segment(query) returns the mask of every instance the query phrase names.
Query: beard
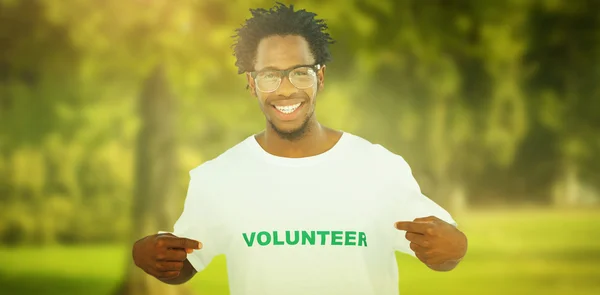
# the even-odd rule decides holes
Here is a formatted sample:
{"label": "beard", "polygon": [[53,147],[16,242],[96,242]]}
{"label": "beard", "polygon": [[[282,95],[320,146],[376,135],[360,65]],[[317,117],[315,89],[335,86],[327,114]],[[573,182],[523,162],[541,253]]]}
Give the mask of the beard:
{"label": "beard", "polygon": [[[291,130],[283,130],[279,128],[269,119],[268,122],[272,128],[277,134],[281,139],[289,141],[295,141],[299,140],[305,136],[309,132],[311,128],[310,124],[311,120],[314,115],[314,108],[313,111],[305,118],[303,122],[298,128]],[[307,97],[305,93],[298,92],[291,95],[290,98],[296,96],[303,97]],[[314,94],[315,96],[312,105],[313,109],[316,104],[316,91]],[[319,83],[317,86],[317,92],[320,86]],[[255,93],[256,96],[256,90]]]}
{"label": "beard", "polygon": [[301,126],[293,130],[282,130],[277,127],[272,121],[268,121],[274,131],[276,132],[281,139],[291,141],[296,141],[304,137],[310,130],[310,120],[314,114],[310,114],[312,115],[306,117]]}

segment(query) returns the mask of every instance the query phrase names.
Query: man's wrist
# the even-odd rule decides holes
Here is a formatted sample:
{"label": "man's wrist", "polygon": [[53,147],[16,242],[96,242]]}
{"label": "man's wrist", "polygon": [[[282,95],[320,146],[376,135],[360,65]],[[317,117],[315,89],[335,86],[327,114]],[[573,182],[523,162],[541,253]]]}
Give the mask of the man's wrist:
{"label": "man's wrist", "polygon": [[429,268],[438,271],[449,271],[453,269],[461,262],[462,258],[458,258],[460,259],[455,259],[447,260],[439,264],[426,264]]}

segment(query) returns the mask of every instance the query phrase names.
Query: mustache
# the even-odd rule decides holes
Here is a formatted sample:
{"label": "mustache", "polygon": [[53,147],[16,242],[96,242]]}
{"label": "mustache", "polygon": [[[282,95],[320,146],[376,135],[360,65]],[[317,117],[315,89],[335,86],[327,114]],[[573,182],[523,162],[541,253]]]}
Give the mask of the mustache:
{"label": "mustache", "polygon": [[269,103],[281,100],[298,99],[304,100],[308,100],[309,98],[308,94],[302,91],[298,91],[288,96],[280,95],[273,94],[268,96],[265,102]]}

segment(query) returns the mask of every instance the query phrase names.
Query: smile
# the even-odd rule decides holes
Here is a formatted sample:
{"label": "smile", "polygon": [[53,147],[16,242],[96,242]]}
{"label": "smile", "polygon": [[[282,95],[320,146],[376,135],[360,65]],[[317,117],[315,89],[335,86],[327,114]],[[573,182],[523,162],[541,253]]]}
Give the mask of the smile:
{"label": "smile", "polygon": [[297,103],[297,104],[285,106],[274,106],[276,109],[282,113],[286,114],[290,114],[292,113],[299,108],[302,104],[303,103]]}

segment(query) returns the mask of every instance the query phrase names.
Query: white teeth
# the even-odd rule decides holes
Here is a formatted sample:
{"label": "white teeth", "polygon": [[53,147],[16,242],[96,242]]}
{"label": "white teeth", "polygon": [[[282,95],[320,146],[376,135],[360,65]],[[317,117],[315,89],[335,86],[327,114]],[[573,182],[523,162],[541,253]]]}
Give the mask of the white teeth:
{"label": "white teeth", "polygon": [[275,106],[277,110],[278,110],[283,113],[288,114],[294,112],[301,104],[302,103],[297,103],[297,104],[286,106]]}

